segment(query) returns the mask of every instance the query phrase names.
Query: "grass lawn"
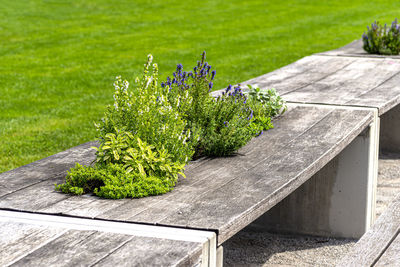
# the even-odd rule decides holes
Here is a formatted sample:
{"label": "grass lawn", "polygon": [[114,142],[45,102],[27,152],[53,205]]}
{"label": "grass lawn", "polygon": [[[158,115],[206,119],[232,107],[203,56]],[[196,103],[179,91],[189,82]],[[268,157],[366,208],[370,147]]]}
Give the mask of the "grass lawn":
{"label": "grass lawn", "polygon": [[159,65],[161,76],[165,77],[172,72],[177,63],[182,63],[186,69],[191,68],[203,50],[207,50],[208,60],[217,71],[215,89],[246,80],[281,67],[310,54],[339,47],[360,37],[367,25],[376,19],[389,24],[400,12],[398,1],[325,1],[318,0],[296,1],[162,1],[53,0],[19,1],[0,0],[0,173],[9,170],[93,139],[97,136],[92,123],[101,117],[105,106],[112,102],[114,76],[121,75],[131,81],[141,72],[147,53],[152,53]]}

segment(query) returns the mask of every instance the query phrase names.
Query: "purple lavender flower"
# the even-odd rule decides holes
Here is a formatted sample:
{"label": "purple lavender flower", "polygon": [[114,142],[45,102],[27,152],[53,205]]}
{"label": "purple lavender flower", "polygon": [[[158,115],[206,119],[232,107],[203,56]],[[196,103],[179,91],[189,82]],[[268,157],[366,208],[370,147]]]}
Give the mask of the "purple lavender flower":
{"label": "purple lavender flower", "polygon": [[226,89],[225,93],[226,92],[227,93],[231,90],[232,86],[230,84]]}
{"label": "purple lavender flower", "polygon": [[163,88],[165,87],[165,83],[163,81],[161,84],[162,89]]}
{"label": "purple lavender flower", "polygon": [[212,74],[211,79],[212,80],[213,80],[216,74],[216,71],[214,70],[210,73]]}
{"label": "purple lavender flower", "polygon": [[211,81],[209,84],[209,92],[210,92],[213,86],[213,83]]}

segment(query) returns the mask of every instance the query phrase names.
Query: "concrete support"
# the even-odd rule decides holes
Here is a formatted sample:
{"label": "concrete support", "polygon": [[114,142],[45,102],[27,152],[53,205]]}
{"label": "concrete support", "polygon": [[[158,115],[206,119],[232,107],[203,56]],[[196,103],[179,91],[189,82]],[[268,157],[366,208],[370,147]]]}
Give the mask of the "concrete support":
{"label": "concrete support", "polygon": [[217,249],[217,259],[216,266],[218,267],[222,267],[223,265],[223,247],[221,246],[220,245]]}
{"label": "concrete support", "polygon": [[379,131],[379,119],[375,111],[375,119],[373,123],[338,155],[304,184],[253,223],[250,227],[260,230],[306,234],[337,237],[359,238],[369,229],[375,218],[375,197],[377,182]]}
{"label": "concrete support", "polygon": [[389,152],[400,153],[400,105],[398,105],[392,109],[381,115],[381,122],[380,143],[380,152]]}

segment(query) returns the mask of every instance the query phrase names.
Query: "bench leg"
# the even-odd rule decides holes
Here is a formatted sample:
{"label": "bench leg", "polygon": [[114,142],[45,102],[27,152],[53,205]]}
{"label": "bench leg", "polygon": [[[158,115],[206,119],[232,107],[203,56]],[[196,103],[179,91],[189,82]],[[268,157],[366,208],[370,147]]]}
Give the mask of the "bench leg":
{"label": "bench leg", "polygon": [[385,152],[400,153],[400,105],[398,105],[381,116],[381,122],[380,143],[380,152]]}
{"label": "bench leg", "polygon": [[253,223],[250,227],[262,230],[336,237],[359,238],[369,229],[375,218],[375,197],[377,181],[378,148],[379,136],[379,120],[376,114],[374,123],[338,155],[304,184]]}
{"label": "bench leg", "polygon": [[216,266],[218,267],[222,267],[223,265],[223,247],[221,246],[220,245],[217,249],[217,259]]}

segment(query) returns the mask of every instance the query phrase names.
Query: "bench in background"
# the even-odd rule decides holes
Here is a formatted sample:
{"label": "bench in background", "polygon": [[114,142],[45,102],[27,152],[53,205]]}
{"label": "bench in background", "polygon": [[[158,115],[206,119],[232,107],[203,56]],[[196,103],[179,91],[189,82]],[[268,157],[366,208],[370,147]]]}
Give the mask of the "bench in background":
{"label": "bench in background", "polygon": [[383,214],[378,219],[371,229],[357,242],[348,255],[341,260],[337,266],[341,266],[345,267],[352,266],[400,266],[400,193],[390,204]]}

